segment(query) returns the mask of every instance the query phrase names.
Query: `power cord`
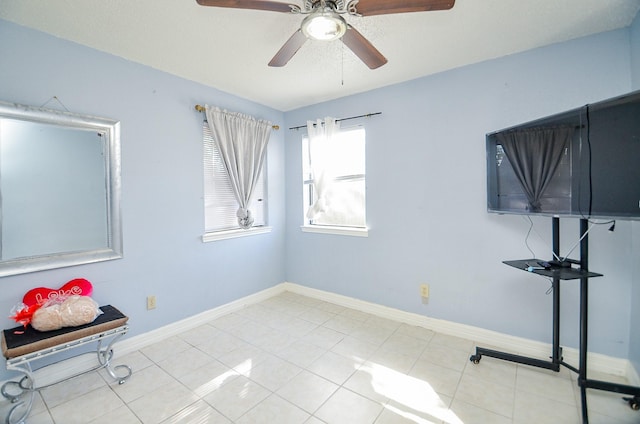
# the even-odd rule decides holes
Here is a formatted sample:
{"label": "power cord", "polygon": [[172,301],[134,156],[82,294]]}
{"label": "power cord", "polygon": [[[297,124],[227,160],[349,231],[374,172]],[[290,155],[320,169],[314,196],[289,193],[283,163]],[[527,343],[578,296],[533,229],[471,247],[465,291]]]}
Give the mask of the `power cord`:
{"label": "power cord", "polygon": [[532,254],[535,259],[536,255],[530,247],[528,243],[528,239],[532,231],[533,231],[552,253],[552,254],[556,260],[561,261],[561,258],[557,256],[553,250],[548,244],[544,238],[538,233],[530,216],[528,215],[523,215],[523,219],[526,216],[530,224],[529,229],[525,238],[525,244],[527,248]]}
{"label": "power cord", "polygon": [[553,251],[542,236],[538,233],[530,216],[525,215],[529,222],[529,228],[525,237],[525,245],[534,258],[536,257],[535,253],[530,246],[528,241],[530,236],[533,230],[540,239],[549,249],[554,257],[557,261],[561,262],[565,261],[580,243],[588,234],[594,226],[599,225],[605,225],[612,224],[607,231],[614,232],[616,220],[610,220],[602,222],[598,222],[590,220],[586,220],[590,225],[585,233],[581,235],[581,236],[574,245],[570,248],[568,253],[562,258],[557,255]]}

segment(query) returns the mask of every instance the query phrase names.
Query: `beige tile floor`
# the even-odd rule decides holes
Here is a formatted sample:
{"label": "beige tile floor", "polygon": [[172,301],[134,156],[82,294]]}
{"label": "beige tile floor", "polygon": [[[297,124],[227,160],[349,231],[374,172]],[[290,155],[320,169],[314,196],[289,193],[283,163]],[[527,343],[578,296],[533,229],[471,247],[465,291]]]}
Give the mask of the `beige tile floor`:
{"label": "beige tile floor", "polygon": [[[321,423],[358,424],[420,423],[475,424],[580,423],[579,396],[574,374],[566,370],[556,373],[485,357],[476,366],[468,360],[475,347],[474,342],[385,319],[323,301],[287,292],[222,317],[189,331],[119,358],[114,362],[128,364],[135,370],[131,379],[121,386],[113,382],[104,371],[91,373],[43,390],[37,395],[34,409],[27,422],[31,424],[164,423],[312,424]],[[632,411],[618,394],[589,390],[589,415],[591,424],[640,423],[640,412]],[[8,402],[0,402],[0,413],[6,413]],[[613,382],[612,376],[590,376]]]}

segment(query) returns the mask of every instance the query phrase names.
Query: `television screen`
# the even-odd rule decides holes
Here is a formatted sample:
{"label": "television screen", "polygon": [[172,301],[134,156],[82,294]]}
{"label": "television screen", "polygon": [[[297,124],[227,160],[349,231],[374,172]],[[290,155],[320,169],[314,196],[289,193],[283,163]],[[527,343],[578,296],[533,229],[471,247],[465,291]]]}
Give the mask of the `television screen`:
{"label": "television screen", "polygon": [[488,134],[486,138],[487,166],[487,199],[489,212],[557,216],[570,216],[582,218],[640,219],[640,91],[633,93]]}

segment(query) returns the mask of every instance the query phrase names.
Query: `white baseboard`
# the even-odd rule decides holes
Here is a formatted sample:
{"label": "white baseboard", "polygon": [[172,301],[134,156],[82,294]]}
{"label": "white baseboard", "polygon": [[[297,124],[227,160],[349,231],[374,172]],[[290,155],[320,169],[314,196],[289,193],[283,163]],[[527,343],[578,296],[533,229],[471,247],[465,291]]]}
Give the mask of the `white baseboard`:
{"label": "white baseboard", "polygon": [[[449,321],[436,319],[422,315],[403,311],[349,297],[302,286],[297,284],[285,282],[280,285],[284,290],[315,298],[376,315],[412,325],[423,327],[442,334],[464,338],[473,341],[477,344],[525,356],[548,360],[552,350],[551,345],[549,344],[505,334],[481,328]],[[609,356],[596,353],[588,353],[588,372],[599,372],[610,375],[626,377],[629,382],[635,385],[638,380],[638,376],[629,360]],[[575,349],[564,347],[563,352],[564,362],[577,367],[579,360],[579,352]]]}
{"label": "white baseboard", "polygon": [[281,284],[272,287],[217,307],[148,332],[123,340],[117,344],[117,351],[119,355],[127,354],[163,340],[169,337],[181,334],[189,330],[197,327],[222,316],[241,309],[252,304],[258,303],[285,291]]}
{"label": "white baseboard", "polygon": [[[163,340],[169,337],[177,335],[206,323],[219,317],[238,310],[252,304],[260,302],[283,292],[284,288],[280,284],[273,287],[195,315],[136,336],[128,337],[115,343],[113,348],[115,357],[117,358]],[[95,354],[85,354],[64,360],[47,366],[35,372],[36,381],[38,386],[47,385],[96,366],[96,358]],[[3,380],[0,385],[4,384]]]}
{"label": "white baseboard", "polygon": [[630,385],[635,386],[640,386],[640,375],[639,377],[638,372],[629,360],[627,370],[626,377]]}
{"label": "white baseboard", "polygon": [[[545,343],[508,335],[481,328],[433,318],[380,305],[341,295],[311,288],[288,282],[285,282],[270,288],[148,332],[119,341],[115,344],[114,351],[117,358],[199,326],[217,318],[287,291],[314,298],[411,325],[423,327],[439,333],[471,340],[477,344],[526,356],[542,359],[548,359],[551,352],[551,346]],[[633,385],[638,385],[640,380],[636,371],[629,360],[590,352],[588,356],[589,371],[624,377]],[[44,370],[47,381],[53,381],[89,368],[95,363],[95,357],[82,356],[69,359]],[[564,361],[575,366],[578,362],[578,350],[569,348],[563,348]]]}

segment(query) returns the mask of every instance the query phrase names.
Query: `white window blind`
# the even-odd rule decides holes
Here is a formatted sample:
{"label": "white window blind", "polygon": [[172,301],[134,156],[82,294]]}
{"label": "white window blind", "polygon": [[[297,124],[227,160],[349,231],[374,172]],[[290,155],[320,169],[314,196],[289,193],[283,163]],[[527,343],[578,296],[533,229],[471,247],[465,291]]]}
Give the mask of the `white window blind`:
{"label": "white window blind", "polygon": [[[205,229],[206,233],[240,229],[236,215],[238,205],[231,186],[229,178],[208,124],[204,121],[203,125],[204,171],[204,193]],[[249,208],[254,216],[254,227],[266,226],[266,182],[265,173],[266,161],[262,171]]]}

